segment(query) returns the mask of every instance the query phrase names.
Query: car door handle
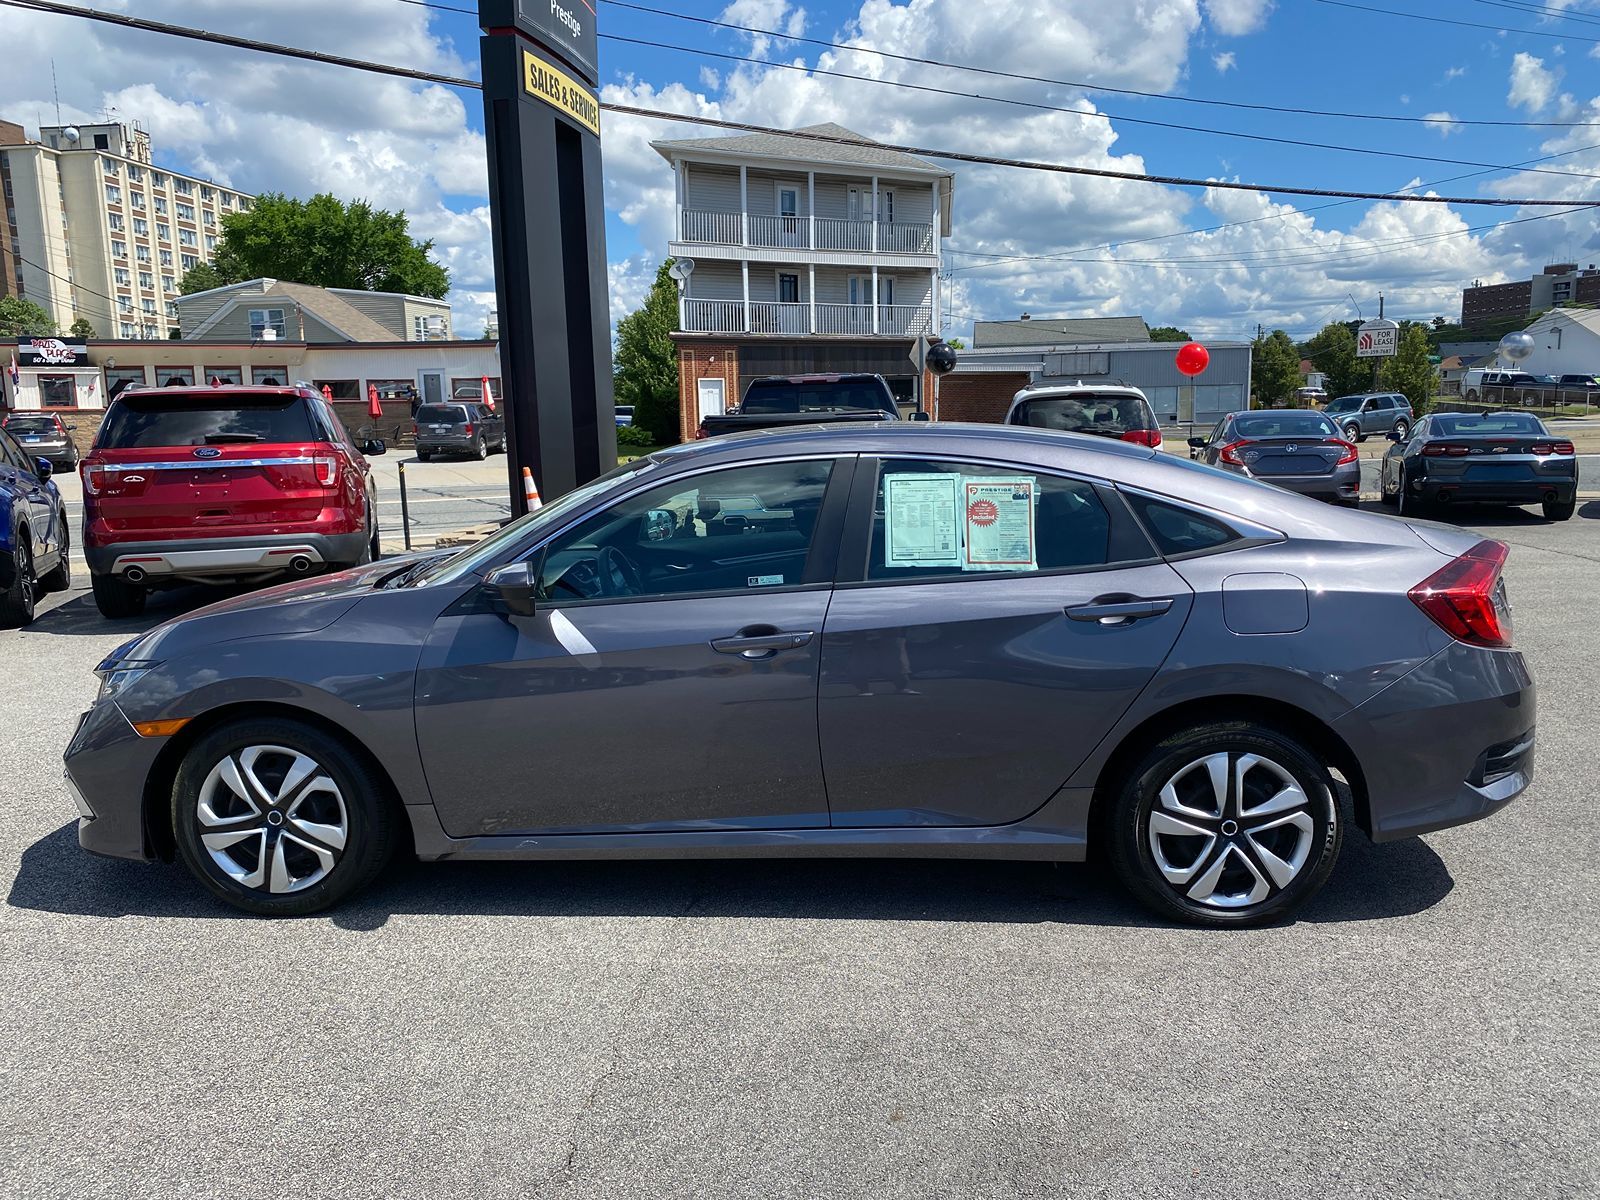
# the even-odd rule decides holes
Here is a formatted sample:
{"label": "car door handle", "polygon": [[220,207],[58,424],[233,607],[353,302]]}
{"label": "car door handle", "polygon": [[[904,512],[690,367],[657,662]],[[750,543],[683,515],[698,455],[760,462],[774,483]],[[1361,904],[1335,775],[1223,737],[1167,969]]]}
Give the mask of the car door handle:
{"label": "car door handle", "polygon": [[1116,626],[1130,624],[1141,619],[1159,616],[1169,611],[1173,603],[1171,598],[1133,599],[1104,602],[1097,602],[1066,608],[1065,613],[1072,620],[1082,622],[1094,622],[1109,626]]}
{"label": "car door handle", "polygon": [[815,634],[811,631],[781,632],[769,626],[747,628],[736,635],[712,640],[710,645],[717,653],[736,654],[749,659],[769,658],[782,651],[799,648],[808,645]]}

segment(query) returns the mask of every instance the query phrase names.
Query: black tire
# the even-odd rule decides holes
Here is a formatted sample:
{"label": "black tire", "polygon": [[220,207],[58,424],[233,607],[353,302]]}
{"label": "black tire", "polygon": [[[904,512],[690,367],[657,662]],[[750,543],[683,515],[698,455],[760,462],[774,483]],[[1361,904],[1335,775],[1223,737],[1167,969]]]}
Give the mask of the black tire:
{"label": "black tire", "polygon": [[[260,915],[287,917],[306,915],[331,907],[371,883],[390,860],[398,844],[400,814],[377,770],[339,738],[289,718],[263,717],[228,723],[202,736],[187,752],[178,768],[171,799],[172,826],[180,859],[208,891],[231,906]],[[274,803],[243,804],[224,782],[213,783],[210,798],[213,823],[203,826],[200,807],[212,771],[231,756],[238,765],[251,748],[273,748],[251,759],[259,779],[270,791],[283,777],[276,765],[290,760],[278,750],[310,758],[319,769],[299,795],[277,797]],[[222,848],[246,880],[230,877],[202,840],[207,828],[222,832],[247,831],[257,824],[251,809],[260,817],[258,834]],[[293,816],[303,803],[318,806],[302,819],[343,829],[343,847],[317,842],[332,859],[331,867],[306,847],[315,839]],[[278,847],[282,845],[285,875],[298,886],[296,891],[273,890]],[[342,806],[314,784],[324,778],[332,782]],[[251,869],[263,875],[259,887],[247,883]]]}
{"label": "black tire", "polygon": [[1422,518],[1426,516],[1424,502],[1410,492],[1405,468],[1402,466],[1399,473],[1396,505],[1399,516],[1410,518]]}
{"label": "black tire", "polygon": [[1348,424],[1342,429],[1346,440],[1352,443],[1360,443],[1366,439],[1356,424]]}
{"label": "black tire", "polygon": [[112,620],[127,619],[141,615],[145,608],[147,596],[145,589],[132,585],[117,577],[91,574],[91,585],[95,603],[102,616]]}
{"label": "black tire", "polygon": [[421,463],[427,463],[431,461],[432,456],[431,452],[418,450],[416,455],[417,461]]}
{"label": "black tire", "polygon": [[39,579],[39,586],[43,593],[55,593],[69,590],[71,583],[71,573],[70,554],[71,544],[69,527],[63,519],[58,565]]}
{"label": "black tire", "polygon": [[488,455],[487,445],[484,439],[480,436],[475,443],[471,452],[471,456],[478,461],[482,461],[486,459]]}
{"label": "black tire", "polygon": [[1574,515],[1576,508],[1576,500],[1562,501],[1546,501],[1542,503],[1543,515],[1547,520],[1556,521],[1564,521],[1569,519]]}
{"label": "black tire", "polygon": [[25,531],[20,529],[15,532],[9,584],[0,594],[0,627],[14,628],[28,625],[34,620],[38,590],[38,583],[34,576],[31,552]]}
{"label": "black tire", "polygon": [[1386,507],[1396,507],[1398,503],[1398,492],[1389,491],[1386,484],[1386,474],[1380,464],[1379,499],[1379,503]]}
{"label": "black tire", "polygon": [[[1170,735],[1151,748],[1121,782],[1101,828],[1114,872],[1135,897],[1160,916],[1204,927],[1236,927],[1259,925],[1287,917],[1321,888],[1335,865],[1342,841],[1343,822],[1331,777],[1320,759],[1296,739],[1272,729],[1241,721],[1210,723]],[[1210,802],[1213,791],[1205,761],[1227,756],[1227,793],[1218,819],[1173,812],[1159,799],[1162,788],[1171,781],[1180,801]],[[1169,834],[1151,835],[1151,820],[1157,811],[1164,824],[1214,830],[1210,839]],[[1291,783],[1305,803],[1250,818],[1247,808],[1267,807],[1270,799],[1295,803]],[[1164,864],[1186,878],[1171,882],[1156,857],[1155,844],[1171,855]],[[1244,755],[1256,758],[1240,778],[1237,767]]]}
{"label": "black tire", "polygon": [[382,558],[380,529],[375,516],[371,526],[371,534],[367,554],[367,562],[378,562]]}

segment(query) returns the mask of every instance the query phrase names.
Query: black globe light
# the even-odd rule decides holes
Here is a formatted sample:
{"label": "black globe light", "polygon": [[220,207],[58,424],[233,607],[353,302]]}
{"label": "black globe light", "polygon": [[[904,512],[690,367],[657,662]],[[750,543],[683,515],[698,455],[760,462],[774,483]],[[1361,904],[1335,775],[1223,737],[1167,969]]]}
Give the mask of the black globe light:
{"label": "black globe light", "polygon": [[957,357],[955,349],[945,342],[939,341],[930,346],[926,353],[925,364],[928,370],[939,376],[946,375],[954,369],[957,363]]}

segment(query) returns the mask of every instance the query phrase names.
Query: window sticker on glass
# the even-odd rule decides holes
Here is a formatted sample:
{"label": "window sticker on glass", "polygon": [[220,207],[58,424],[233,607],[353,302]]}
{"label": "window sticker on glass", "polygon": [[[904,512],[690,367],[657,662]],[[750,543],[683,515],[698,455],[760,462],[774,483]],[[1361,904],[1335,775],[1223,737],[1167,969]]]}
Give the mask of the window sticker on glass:
{"label": "window sticker on glass", "polygon": [[748,576],[747,587],[758,587],[781,586],[785,581],[785,577],[780,574],[776,575]]}
{"label": "window sticker on glass", "polygon": [[965,554],[962,569],[973,571],[1012,570],[1037,570],[1035,512],[1037,496],[1037,480],[1033,478],[1008,478],[964,476],[962,480],[965,508],[964,532]]}
{"label": "window sticker on glass", "polygon": [[884,551],[886,567],[960,566],[961,560],[957,514],[961,476],[945,473],[909,473],[885,476],[886,495]]}

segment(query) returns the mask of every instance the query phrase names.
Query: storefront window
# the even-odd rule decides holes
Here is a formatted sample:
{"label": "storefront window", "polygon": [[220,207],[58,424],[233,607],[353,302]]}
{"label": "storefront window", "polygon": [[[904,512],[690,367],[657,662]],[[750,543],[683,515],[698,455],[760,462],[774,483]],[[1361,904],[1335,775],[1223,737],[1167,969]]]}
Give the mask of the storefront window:
{"label": "storefront window", "polygon": [[42,408],[77,408],[75,381],[72,376],[42,376],[38,377],[38,383]]}
{"label": "storefront window", "polygon": [[[455,399],[482,399],[482,376],[451,378],[451,396]],[[501,381],[499,377],[489,377],[490,395],[497,403],[502,397]]]}
{"label": "storefront window", "polygon": [[144,385],[147,381],[144,368],[117,368],[104,371],[108,397],[113,399],[130,385]]}
{"label": "storefront window", "polygon": [[157,386],[182,385],[192,385],[194,381],[192,367],[161,367],[157,366],[156,371]]}
{"label": "storefront window", "polygon": [[317,392],[331,391],[331,398],[337,402],[353,402],[364,398],[361,393],[358,380],[327,380],[320,379],[312,381]]}
{"label": "storefront window", "polygon": [[242,371],[240,367],[234,366],[205,366],[205,377],[208,383],[219,381],[224,384],[242,384]]}

